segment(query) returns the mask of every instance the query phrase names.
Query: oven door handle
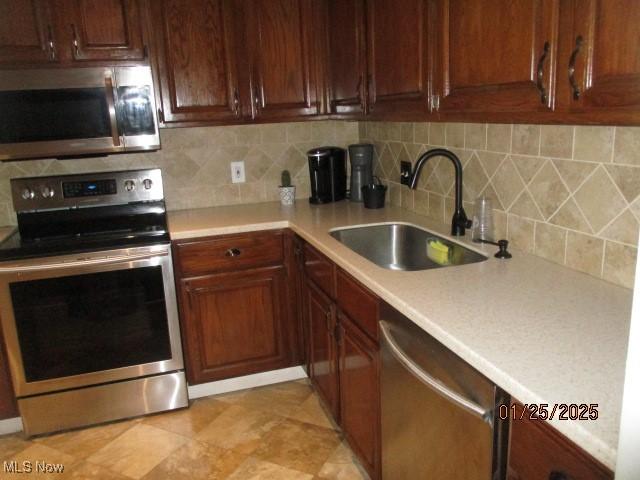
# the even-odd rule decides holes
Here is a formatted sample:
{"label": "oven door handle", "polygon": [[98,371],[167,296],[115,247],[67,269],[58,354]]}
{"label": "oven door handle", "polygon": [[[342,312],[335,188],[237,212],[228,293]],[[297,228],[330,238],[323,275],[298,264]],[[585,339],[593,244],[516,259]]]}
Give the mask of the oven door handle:
{"label": "oven door handle", "polygon": [[62,261],[55,261],[48,263],[22,264],[10,266],[0,266],[0,273],[16,273],[46,271],[82,267],[123,263],[154,258],[168,256],[168,250],[145,252],[126,254],[120,254],[104,255],[100,256],[95,254],[87,257],[77,257]]}

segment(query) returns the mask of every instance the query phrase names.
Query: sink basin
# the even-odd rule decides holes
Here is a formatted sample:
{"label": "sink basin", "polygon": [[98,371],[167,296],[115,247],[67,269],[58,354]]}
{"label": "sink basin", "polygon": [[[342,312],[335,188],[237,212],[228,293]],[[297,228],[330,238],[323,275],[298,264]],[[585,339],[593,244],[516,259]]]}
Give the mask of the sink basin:
{"label": "sink basin", "polygon": [[[355,252],[381,267],[392,270],[413,271],[461,265],[485,261],[487,257],[428,231],[408,224],[394,223],[345,228],[329,231],[330,235]],[[427,254],[427,246],[429,241],[438,241],[449,247],[449,254],[444,256],[433,256],[439,261],[432,260]]]}

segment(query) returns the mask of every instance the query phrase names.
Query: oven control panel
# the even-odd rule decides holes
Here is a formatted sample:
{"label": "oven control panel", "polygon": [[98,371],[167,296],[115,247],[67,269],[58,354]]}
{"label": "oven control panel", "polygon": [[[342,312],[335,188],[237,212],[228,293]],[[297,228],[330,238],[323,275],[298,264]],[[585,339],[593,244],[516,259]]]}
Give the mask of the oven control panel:
{"label": "oven control panel", "polygon": [[161,172],[159,168],[139,170],[73,175],[42,177],[19,178],[11,180],[11,184],[14,208],[17,213],[24,212],[68,208],[78,208],[86,206],[94,206],[125,204],[136,202],[164,200]]}

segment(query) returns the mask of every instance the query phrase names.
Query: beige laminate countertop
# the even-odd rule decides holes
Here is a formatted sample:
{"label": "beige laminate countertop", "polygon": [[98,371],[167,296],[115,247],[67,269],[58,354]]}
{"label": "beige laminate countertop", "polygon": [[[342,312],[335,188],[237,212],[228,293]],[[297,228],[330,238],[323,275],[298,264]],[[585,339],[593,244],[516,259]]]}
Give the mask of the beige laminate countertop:
{"label": "beige laminate countertop", "polygon": [[632,291],[515,250],[512,260],[493,259],[496,247],[471,244],[471,248],[488,253],[489,261],[462,266],[414,272],[391,271],[379,267],[353,252],[327,234],[332,228],[391,221],[412,223],[441,233],[448,231],[446,225],[432,223],[426,218],[401,209],[389,207],[379,210],[366,210],[361,205],[343,202],[313,207],[299,200],[294,207],[282,207],[277,203],[208,208],[170,212],[169,219],[171,238],[176,239],[289,227],[332,260],[522,403],[575,403],[598,404],[599,418],[595,421],[570,421],[554,419],[552,425],[611,469],[615,467],[632,295]]}

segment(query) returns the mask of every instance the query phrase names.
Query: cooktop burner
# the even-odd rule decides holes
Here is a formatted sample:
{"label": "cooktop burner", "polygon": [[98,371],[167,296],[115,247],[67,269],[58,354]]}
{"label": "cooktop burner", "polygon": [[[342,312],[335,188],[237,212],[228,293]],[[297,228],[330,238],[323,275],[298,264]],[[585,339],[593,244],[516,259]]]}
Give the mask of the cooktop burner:
{"label": "cooktop burner", "polygon": [[163,243],[170,241],[168,232],[161,174],[159,169],[144,170],[47,177],[19,178],[11,181],[14,205],[18,219],[18,230],[0,244],[0,261],[59,255]]}

